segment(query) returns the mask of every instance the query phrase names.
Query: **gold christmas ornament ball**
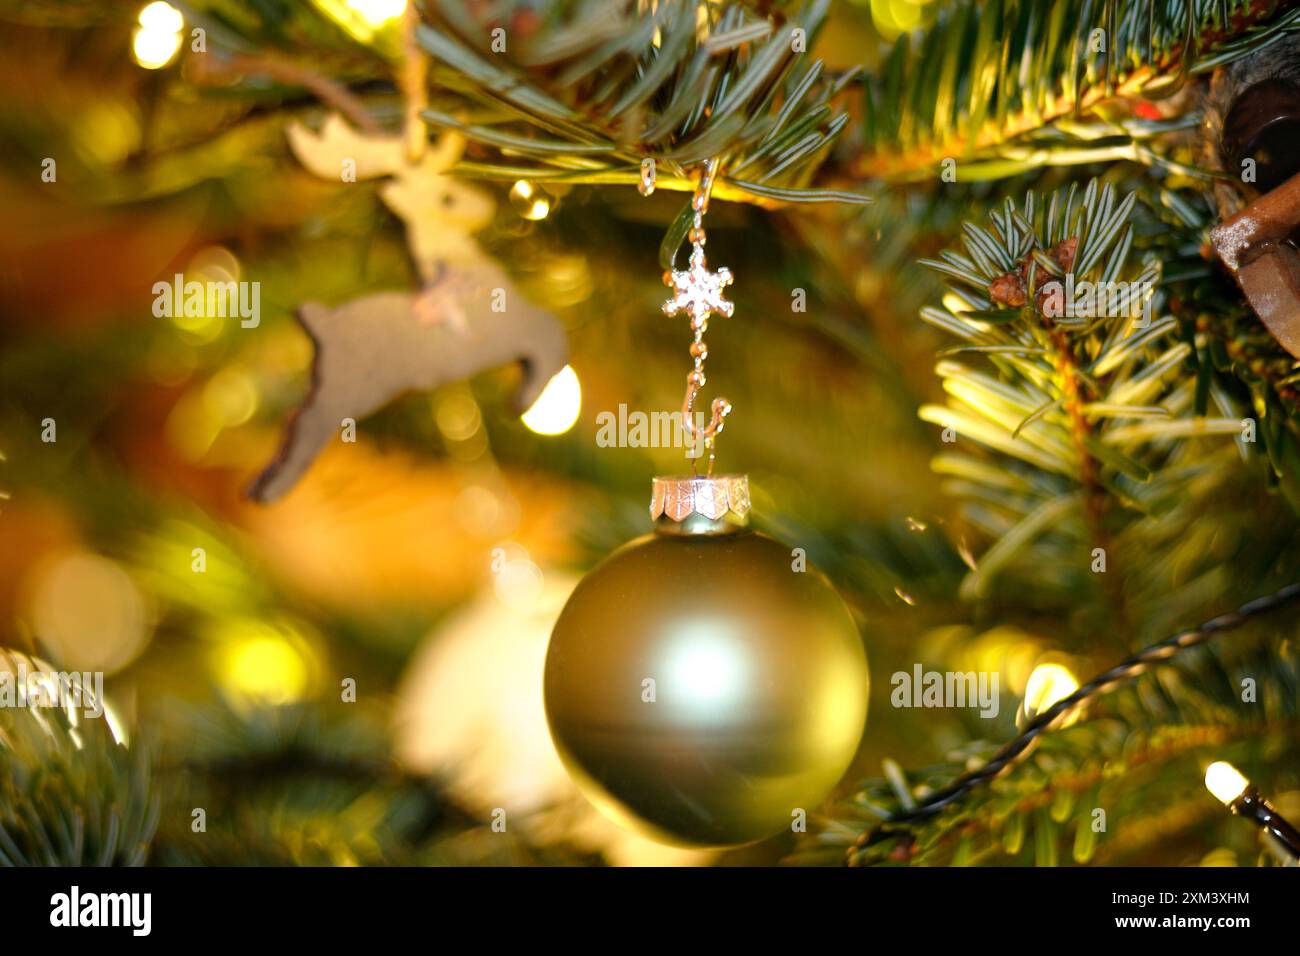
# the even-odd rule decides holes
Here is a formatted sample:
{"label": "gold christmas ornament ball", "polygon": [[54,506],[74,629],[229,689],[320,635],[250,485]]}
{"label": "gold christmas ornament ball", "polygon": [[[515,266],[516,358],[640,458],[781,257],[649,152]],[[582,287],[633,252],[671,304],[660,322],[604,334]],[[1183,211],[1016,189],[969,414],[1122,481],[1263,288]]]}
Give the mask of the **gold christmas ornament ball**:
{"label": "gold christmas ornament ball", "polygon": [[743,477],[656,480],[656,533],[630,542],[606,558],[577,585],[553,629],[545,666],[544,695],[550,732],[564,764],[585,796],[614,822],[656,840],[681,845],[720,847],[749,843],[784,831],[825,798],[854,757],[865,723],[868,694],[867,662],[859,634],[845,603],[825,577],[784,544],[747,528],[748,490]]}

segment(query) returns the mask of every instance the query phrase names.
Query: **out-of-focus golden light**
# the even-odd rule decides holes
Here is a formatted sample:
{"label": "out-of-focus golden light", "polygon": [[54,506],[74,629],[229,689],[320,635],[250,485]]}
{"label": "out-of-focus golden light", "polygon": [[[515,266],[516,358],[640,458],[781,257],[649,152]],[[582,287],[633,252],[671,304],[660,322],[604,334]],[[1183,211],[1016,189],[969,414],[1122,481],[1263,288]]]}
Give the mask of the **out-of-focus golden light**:
{"label": "out-of-focus golden light", "polygon": [[311,0],[312,4],[358,42],[375,47],[395,57],[401,55],[399,32],[396,28],[402,19],[407,7],[406,0]]}
{"label": "out-of-focus golden light", "polygon": [[69,132],[73,139],[72,144],[78,153],[98,164],[115,165],[124,161],[143,145],[143,118],[132,103],[116,100],[106,100],[89,103],[78,113],[77,122]]}
{"label": "out-of-focus golden light", "polygon": [[347,0],[347,6],[364,20],[371,27],[379,27],[402,16],[406,7],[406,0]]}
{"label": "out-of-focus golden light", "polygon": [[243,424],[251,418],[258,405],[258,393],[250,376],[241,369],[227,368],[217,372],[202,389],[202,400],[207,412],[224,427],[235,427]]}
{"label": "out-of-focus golden light", "polygon": [[521,417],[526,427],[540,435],[560,435],[571,429],[577,421],[581,410],[581,386],[575,371],[567,365],[552,378],[534,403]]}
{"label": "out-of-focus golden light", "polygon": [[145,69],[159,69],[170,63],[180,48],[182,40],[180,33],[169,33],[140,27],[135,33],[133,41],[133,53],[138,64]]}
{"label": "out-of-focus golden light", "polygon": [[[232,283],[238,286],[241,280],[241,265],[232,252],[222,246],[208,246],[196,252],[187,262],[182,272],[181,301],[176,303],[174,292],[163,293],[168,299],[171,314],[169,319],[189,343],[206,344],[216,340],[230,324],[239,322],[237,300],[225,302],[225,309],[220,308],[218,300],[207,291],[215,284],[227,286]],[[190,293],[191,283],[197,283],[202,293],[192,300]],[[169,276],[162,280],[174,286],[176,280]],[[199,304],[197,310],[191,309],[191,300]]]}
{"label": "out-of-focus golden light", "polygon": [[164,426],[164,432],[170,445],[181,457],[190,462],[199,462],[208,454],[222,429],[222,423],[204,400],[203,389],[199,388],[183,394],[173,407]]}
{"label": "out-of-focus golden light", "polygon": [[169,414],[163,430],[171,447],[186,460],[192,462],[202,462],[212,451],[223,431],[243,425],[252,417],[261,401],[257,387],[249,372],[236,367],[220,369],[207,383],[190,388],[179,398]]}
{"label": "out-of-focus golden light", "polygon": [[238,634],[224,641],[219,653],[220,682],[238,703],[260,706],[280,706],[301,700],[306,692],[309,680],[308,662],[290,640],[268,628],[253,627],[245,634]]}
{"label": "out-of-focus golden light", "polygon": [[935,13],[932,0],[869,0],[873,20],[879,32],[887,39],[895,39],[899,34],[914,30],[931,21]]}
{"label": "out-of-focus golden light", "polygon": [[21,612],[24,629],[43,644],[61,667],[112,673],[132,662],[143,649],[152,632],[152,615],[142,591],[118,563],[90,551],[77,550],[58,555],[36,565],[26,583],[26,593]]}
{"label": "out-of-focus golden light", "polygon": [[183,17],[180,11],[162,0],[158,0],[142,8],[138,17],[139,25],[133,36],[133,53],[137,63],[145,69],[159,69],[171,62],[179,50],[182,42]]}
{"label": "out-of-focus golden light", "polygon": [[185,273],[188,279],[195,279],[202,282],[210,281],[223,283],[240,281],[242,268],[238,258],[228,248],[216,245],[202,247],[191,257],[185,267]]}
{"label": "out-of-focus golden light", "polygon": [[482,419],[479,407],[468,388],[462,386],[451,390],[440,398],[436,405],[435,418],[438,427],[444,436],[454,441],[467,441],[479,431]]}
{"label": "out-of-focus golden light", "polygon": [[522,180],[515,182],[510,191],[509,196],[512,205],[522,218],[532,221],[538,221],[544,219],[549,214],[551,207],[551,201],[548,195],[538,190],[529,182]]}
{"label": "out-of-focus golden light", "polygon": [[455,511],[459,524],[469,533],[482,538],[499,538],[511,535],[518,530],[520,518],[520,505],[507,485],[497,476],[485,474],[482,479],[467,483],[456,498]]}
{"label": "out-of-focus golden light", "polygon": [[184,21],[181,12],[162,0],[156,0],[143,7],[138,16],[138,22],[141,27],[162,32],[176,33],[182,30]]}
{"label": "out-of-focus golden light", "polygon": [[1071,694],[1080,686],[1070,670],[1061,664],[1051,663],[1043,663],[1034,668],[1027,680],[1024,701],[1024,712],[1026,717],[1032,719]]}
{"label": "out-of-focus golden light", "polygon": [[533,607],[539,599],[545,587],[545,577],[539,566],[526,557],[509,561],[497,572],[494,582],[494,589],[499,600],[513,609],[525,611]]}
{"label": "out-of-focus golden light", "polygon": [[1205,779],[1206,788],[1221,802],[1227,805],[1241,795],[1249,785],[1249,781],[1230,762],[1218,761],[1211,764],[1206,770]]}
{"label": "out-of-focus golden light", "polygon": [[591,297],[595,288],[588,262],[585,256],[578,253],[552,256],[547,262],[545,268],[545,279],[548,292],[548,301],[557,307],[570,307],[577,306]]}

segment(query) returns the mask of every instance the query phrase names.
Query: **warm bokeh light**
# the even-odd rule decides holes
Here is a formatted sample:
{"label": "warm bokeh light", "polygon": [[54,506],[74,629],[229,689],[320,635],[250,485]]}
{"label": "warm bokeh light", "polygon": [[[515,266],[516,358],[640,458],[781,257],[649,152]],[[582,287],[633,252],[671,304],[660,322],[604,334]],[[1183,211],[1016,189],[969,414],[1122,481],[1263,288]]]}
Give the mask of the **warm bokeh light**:
{"label": "warm bokeh light", "polygon": [[176,33],[182,30],[184,21],[181,12],[162,0],[156,0],[143,8],[138,15],[138,22],[140,26],[150,30],[171,33]]}
{"label": "warm bokeh light", "polygon": [[406,7],[406,0],[348,0],[347,4],[348,8],[355,12],[371,27],[379,27],[402,16]]}
{"label": "warm bokeh light", "polygon": [[358,42],[386,52],[390,56],[397,57],[401,55],[399,26],[407,7],[405,0],[311,0],[312,5]]}
{"label": "warm bokeh light", "polygon": [[133,35],[133,53],[137,63],[145,69],[159,69],[170,63],[180,49],[182,41],[183,16],[178,10],[162,0],[157,0],[142,9],[138,18],[139,26]]}
{"label": "warm bokeh light", "polygon": [[1218,761],[1211,764],[1206,770],[1205,781],[1207,789],[1221,802],[1227,805],[1240,796],[1250,783],[1230,762]]}
{"label": "warm bokeh light", "polygon": [[571,429],[577,421],[581,410],[581,386],[575,371],[567,365],[552,378],[534,403],[521,417],[525,426],[535,433],[543,435],[560,435]]}
{"label": "warm bokeh light", "polygon": [[140,654],[152,634],[153,622],[148,602],[131,576],[117,562],[93,552],[75,549],[38,563],[27,576],[22,611],[23,626],[63,667],[112,673],[126,666]]}
{"label": "warm bokeh light", "polygon": [[1079,687],[1078,681],[1070,670],[1061,664],[1051,663],[1043,663],[1034,668],[1026,684],[1024,703],[1025,716],[1032,719],[1071,694]]}
{"label": "warm bokeh light", "polygon": [[309,666],[302,653],[288,638],[269,627],[250,625],[224,640],[219,652],[219,664],[221,683],[236,703],[254,706],[279,706],[296,702],[305,696],[309,682]]}
{"label": "warm bokeh light", "polygon": [[221,427],[236,427],[247,422],[257,408],[258,396],[254,383],[248,374],[238,369],[226,368],[217,372],[202,389],[202,401],[206,410]]}
{"label": "warm bokeh light", "polygon": [[[240,317],[231,314],[231,306],[222,309],[205,293],[211,284],[241,283],[242,271],[239,261],[229,249],[219,246],[206,246],[191,256],[180,273],[182,277],[182,290],[190,283],[198,283],[204,287],[204,294],[198,297],[199,308],[193,309],[188,301],[183,302],[183,308],[173,301],[169,321],[175,326],[187,342],[200,345],[213,342],[233,325],[239,325]],[[177,282],[172,275],[163,275],[160,280],[173,286]]]}
{"label": "warm bokeh light", "polygon": [[869,0],[873,22],[883,37],[892,40],[901,34],[913,31],[933,20],[937,7],[932,0]]}
{"label": "warm bokeh light", "polygon": [[535,605],[542,593],[545,585],[544,575],[539,566],[525,556],[508,562],[497,572],[494,581],[494,589],[499,601],[522,612]]}
{"label": "warm bokeh light", "polygon": [[512,205],[522,218],[532,221],[542,220],[549,214],[551,207],[551,201],[548,195],[538,190],[529,182],[521,180],[515,183],[510,190],[509,197]]}
{"label": "warm bokeh light", "polygon": [[440,432],[448,439],[457,442],[466,442],[473,438],[481,429],[482,419],[481,411],[468,388],[459,386],[448,390],[437,401],[435,409],[435,420]]}
{"label": "warm bokeh light", "polygon": [[182,39],[180,33],[170,33],[142,28],[135,32],[133,43],[133,53],[138,64],[147,69],[159,69],[169,64],[179,50]]}

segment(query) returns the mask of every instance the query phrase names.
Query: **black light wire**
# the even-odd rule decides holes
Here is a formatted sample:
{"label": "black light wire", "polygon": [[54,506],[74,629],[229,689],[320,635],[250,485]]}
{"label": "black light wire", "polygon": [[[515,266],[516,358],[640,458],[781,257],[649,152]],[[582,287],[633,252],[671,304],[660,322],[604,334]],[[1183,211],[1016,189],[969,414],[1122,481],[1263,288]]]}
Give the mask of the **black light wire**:
{"label": "black light wire", "polygon": [[1218,635],[1236,629],[1256,617],[1280,609],[1300,599],[1300,581],[1253,600],[1231,611],[1148,647],[1099,675],[1037,716],[1022,733],[1005,744],[983,765],[958,777],[952,782],[930,794],[913,807],[897,811],[882,823],[860,835],[846,853],[846,865],[857,865],[857,855],[868,846],[897,833],[895,828],[930,818],[962,799],[973,790],[1007,772],[1029,755],[1042,735],[1052,730],[1093,699],[1167,661],[1184,650],[1203,644]]}

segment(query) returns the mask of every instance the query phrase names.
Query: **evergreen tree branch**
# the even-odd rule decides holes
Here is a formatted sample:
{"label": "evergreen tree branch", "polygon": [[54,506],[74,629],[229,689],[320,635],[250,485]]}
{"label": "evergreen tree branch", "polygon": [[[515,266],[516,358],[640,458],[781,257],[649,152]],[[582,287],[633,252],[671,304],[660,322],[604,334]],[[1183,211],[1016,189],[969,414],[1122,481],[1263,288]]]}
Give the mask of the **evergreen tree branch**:
{"label": "evergreen tree branch", "polygon": [[[971,837],[973,812],[959,806],[980,789],[1017,770],[1052,731],[1060,730],[1103,696],[1126,684],[1130,686],[1128,700],[1113,703],[1115,714],[1126,725],[1162,727],[1158,737],[1149,737],[1147,748],[1136,752],[1126,732],[1105,742],[1104,733],[1091,735],[1075,752],[1094,762],[1121,755],[1127,769],[1179,755],[1189,749],[1225,744],[1241,732],[1239,683],[1215,656],[1207,655],[1193,671],[1194,680],[1177,680],[1172,688],[1155,681],[1145,685],[1158,693],[1145,693],[1131,682],[1179,656],[1257,618],[1295,605],[1300,599],[1300,584],[1293,584],[1150,647],[1102,673],[1036,716],[1023,731],[976,767],[928,793],[920,802],[912,802],[904,787],[897,808],[886,813],[883,823],[859,833],[845,856],[850,865],[894,859],[910,860],[919,849],[929,849],[961,827],[963,836]],[[1295,690],[1300,677],[1300,661],[1285,649],[1257,656],[1241,669],[1264,687],[1263,712],[1246,722],[1255,734],[1293,733],[1300,712]],[[1053,792],[1043,795],[1049,781],[1038,781],[998,804],[999,816],[1037,811],[1100,783],[1101,763],[1087,770],[1070,770],[1051,758],[1044,767]],[[1065,744],[1058,744],[1057,757],[1071,753]]]}
{"label": "evergreen tree branch", "polygon": [[[1300,28],[1300,6],[1293,0],[1260,3],[1216,0],[963,0],[946,8],[927,32],[901,36],[877,73],[824,77],[820,61],[804,66],[789,48],[795,27],[814,33],[825,13],[820,1],[789,15],[779,7],[759,13],[744,4],[661,3],[649,18],[623,4],[608,5],[598,17],[581,3],[555,4],[534,24],[519,3],[501,4],[488,22],[457,0],[436,0],[429,6],[436,25],[421,32],[422,44],[444,65],[439,80],[479,102],[486,111],[481,122],[467,122],[443,110],[425,114],[433,125],[457,129],[495,155],[461,167],[465,174],[498,178],[553,178],[568,182],[634,184],[643,158],[663,163],[665,188],[691,189],[681,169],[710,155],[730,156],[734,181],[719,180],[724,199],[849,201],[854,193],[804,188],[815,171],[831,183],[914,182],[939,178],[946,158],[960,162],[962,180],[1001,178],[1038,166],[1125,159],[1197,173],[1151,151],[1142,141],[1187,123],[1115,116],[1106,104],[1133,98],[1168,98],[1194,78]],[[838,157],[827,150],[850,118],[834,111],[841,89],[861,87],[860,147]],[[488,39],[492,27],[506,28],[513,44],[523,22],[533,32],[505,51],[493,50]],[[696,26],[702,8],[710,20],[707,35]],[[1103,120],[1089,131],[1084,117]],[[770,180],[789,191],[772,194]]]}
{"label": "evergreen tree branch", "polygon": [[[158,823],[160,802],[152,777],[147,749],[138,742],[129,750],[115,740],[104,718],[83,718],[83,710],[94,706],[93,700],[85,697],[77,701],[9,702],[0,707],[0,866],[140,866],[146,862]],[[47,665],[13,651],[0,650],[0,674],[16,688],[19,663],[29,677],[49,670]]]}
{"label": "evergreen tree branch", "polygon": [[[1149,223],[1150,208],[1093,181],[1084,189],[1059,189],[1043,204],[1031,193],[1019,209],[1010,202],[990,215],[991,227],[965,223],[961,247],[924,262],[948,282],[943,308],[923,307],[922,318],[960,341],[936,366],[949,402],[921,407],[921,418],[940,427],[946,450],[933,462],[949,493],[961,499],[968,530],[991,542],[961,586],[966,599],[986,598],[1009,572],[1028,574],[1042,597],[1055,587],[1077,605],[1078,594],[1105,584],[1110,589],[1113,619],[1103,625],[1132,647],[1133,636],[1117,632],[1124,610],[1144,593],[1165,602],[1176,583],[1151,555],[1175,547],[1201,512],[1193,503],[1241,478],[1239,459],[1254,440],[1241,402],[1201,366],[1202,352],[1168,309],[1170,294],[1161,282],[1165,263],[1179,264],[1185,239]],[[1179,570],[1213,572],[1214,562],[1194,557]],[[1143,620],[1155,609],[1141,606]]]}
{"label": "evergreen tree branch", "polygon": [[[997,857],[1018,857],[1028,848],[1036,865],[1055,865],[1065,858],[1082,865],[1125,856],[1201,823],[1223,809],[1201,793],[1167,810],[1167,796],[1155,792],[1168,776],[1178,781],[1174,788],[1185,793],[1189,761],[1207,753],[1220,756],[1227,750],[1255,740],[1293,739],[1300,729],[1300,719],[1283,718],[1269,721],[1191,722],[1135,730],[1114,722],[1095,733],[1064,731],[1057,752],[1040,751],[1048,768],[1031,767],[1004,793],[988,793],[948,819],[879,832],[880,839],[866,848],[851,848],[864,834],[846,820],[827,820],[818,839],[795,852],[793,863],[843,863],[850,854],[852,866],[906,863],[924,865],[976,865],[994,862]],[[1134,808],[1131,819],[1104,840],[1094,826],[1091,810],[1117,803],[1122,797]],[[875,807],[892,799],[885,789],[899,784],[874,781],[866,787]],[[952,764],[924,769],[915,775],[919,780],[958,772]]]}
{"label": "evergreen tree branch", "polygon": [[[919,37],[901,36],[880,73],[860,79],[864,90],[863,151],[849,166],[849,178],[906,181],[940,178],[943,160],[957,160],[961,179],[1001,177],[1029,168],[1033,162],[1079,162],[1078,155],[1026,149],[1026,138],[1062,121],[1078,119],[1117,99],[1172,97],[1190,79],[1239,58],[1286,33],[1300,29],[1300,9],[1293,1],[1221,3],[1217,0],[963,0],[945,9],[935,24]],[[1121,142],[1113,148],[1133,153]],[[1094,150],[1090,159],[1105,158]]]}
{"label": "evergreen tree branch", "polygon": [[808,180],[850,118],[830,105],[849,77],[829,78],[804,52],[825,17],[826,0],[815,0],[788,14],[778,5],[760,15],[746,4],[668,0],[649,13],[629,2],[594,4],[575,2],[550,4],[544,22],[533,24],[530,3],[500,3],[488,21],[459,0],[436,0],[428,6],[436,26],[423,26],[417,36],[435,61],[434,80],[478,103],[472,119],[434,108],[423,114],[432,126],[459,131],[488,156],[458,165],[461,174],[504,179],[522,178],[573,183],[640,183],[644,159],[656,162],[658,187],[689,191],[695,186],[686,169],[710,157],[722,158],[715,195],[754,202],[867,201],[857,193],[809,188]]}

